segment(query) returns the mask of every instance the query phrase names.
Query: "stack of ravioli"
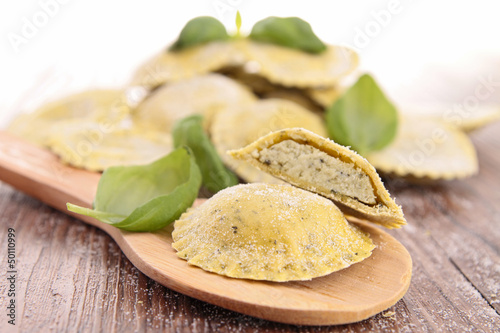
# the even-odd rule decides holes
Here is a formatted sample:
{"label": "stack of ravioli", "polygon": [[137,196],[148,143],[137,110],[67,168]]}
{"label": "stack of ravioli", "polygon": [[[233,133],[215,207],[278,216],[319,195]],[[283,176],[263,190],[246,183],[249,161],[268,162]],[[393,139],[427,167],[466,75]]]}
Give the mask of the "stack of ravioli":
{"label": "stack of ravioli", "polygon": [[[346,47],[321,44],[321,52],[313,52],[296,45],[282,45],[268,41],[238,36],[228,38],[203,40],[204,27],[190,21],[181,34],[193,36],[199,42],[179,48],[179,41],[143,64],[122,89],[89,90],[46,104],[34,112],[21,115],[9,126],[9,131],[34,143],[48,148],[61,157],[61,162],[93,171],[102,171],[112,166],[150,163],[173,150],[171,133],[176,122],[190,115],[202,114],[206,132],[225,165],[247,184],[235,186],[219,192],[200,207],[188,211],[175,223],[174,244],[179,256],[206,270],[233,277],[276,281],[305,280],[333,272],[368,258],[375,247],[367,234],[346,220],[346,216],[361,218],[389,228],[398,228],[406,223],[401,209],[389,195],[376,171],[414,179],[452,179],[470,176],[477,172],[477,160],[474,147],[465,133],[500,117],[500,109],[486,110],[463,122],[462,129],[447,123],[439,116],[408,116],[402,113],[396,139],[385,148],[362,157],[355,152],[328,139],[324,111],[343,94],[345,80],[356,75],[358,55]],[[288,18],[297,23],[296,33],[313,33],[309,25],[296,18]],[[434,140],[423,156],[417,156],[422,142],[437,135],[439,140]],[[202,30],[185,32],[194,27]],[[214,21],[203,18],[200,22]]]}
{"label": "stack of ravioli", "polygon": [[[200,114],[204,116],[206,128],[222,158],[232,168],[239,168],[239,163],[225,154],[226,150],[241,147],[274,130],[300,126],[326,137],[326,132],[321,113],[324,106],[337,95],[337,82],[354,71],[358,64],[357,54],[347,48],[330,46],[321,54],[313,54],[299,50],[240,37],[221,41],[209,41],[178,50],[168,49],[155,56],[137,69],[130,83],[120,90],[91,90],[67,97],[43,106],[38,110],[19,117],[9,127],[10,131],[35,143],[47,147],[60,156],[62,161],[71,165],[95,171],[101,171],[113,165],[146,164],[172,150],[170,135],[173,124],[178,120],[193,114]],[[273,179],[259,172],[251,169],[243,173],[242,178],[247,181]]]}
{"label": "stack of ravioli", "polygon": [[[342,95],[345,79],[356,75],[358,55],[346,47],[328,45],[318,54],[299,49],[239,36],[222,40],[209,40],[180,49],[170,48],[159,53],[136,70],[131,81],[122,89],[92,90],[69,96],[45,105],[34,112],[22,115],[10,125],[9,130],[15,134],[50,149],[60,156],[63,162],[93,171],[101,171],[111,166],[149,163],[172,150],[170,133],[174,122],[189,115],[200,114],[204,115],[206,129],[223,161],[246,182],[263,182],[280,183],[277,179],[226,154],[227,150],[241,148],[269,132],[292,127],[301,127],[327,138],[323,111]],[[462,120],[461,129],[448,123],[439,115],[423,116],[400,114],[400,124],[396,139],[388,147],[365,156],[379,171],[412,179],[451,179],[467,177],[476,173],[478,168],[475,150],[465,132],[479,127],[500,117],[500,108],[481,108],[472,117]],[[435,136],[439,137],[423,152],[421,146]]]}

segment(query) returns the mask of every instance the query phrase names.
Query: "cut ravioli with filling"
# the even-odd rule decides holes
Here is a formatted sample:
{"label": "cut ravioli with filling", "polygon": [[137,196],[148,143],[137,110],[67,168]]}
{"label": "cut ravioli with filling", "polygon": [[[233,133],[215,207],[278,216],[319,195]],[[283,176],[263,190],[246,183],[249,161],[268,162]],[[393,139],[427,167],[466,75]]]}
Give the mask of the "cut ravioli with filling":
{"label": "cut ravioli with filling", "polygon": [[246,163],[237,160],[226,154],[226,150],[236,149],[248,145],[262,136],[270,132],[286,128],[299,126],[312,131],[320,135],[326,135],[326,128],[321,118],[308,110],[293,102],[279,99],[268,99],[245,105],[238,105],[227,108],[216,114],[210,128],[211,138],[218,153],[226,165],[247,182],[256,182],[279,183],[279,180],[266,173],[261,171]]}
{"label": "cut ravioli with filling", "polygon": [[236,278],[276,281],[307,280],[334,272],[366,259],[375,247],[368,235],[357,227],[347,222],[341,211],[329,200],[313,193],[288,185],[266,184],[246,184],[227,188],[219,192],[200,206],[185,213],[175,223],[172,235],[174,241],[172,245],[177,251],[177,255],[192,264],[208,271]]}
{"label": "cut ravioli with filling", "polygon": [[382,225],[389,228],[398,228],[406,223],[402,210],[390,196],[373,166],[368,163],[364,158],[348,148],[301,128],[292,128],[270,133],[244,148],[229,152],[233,157],[244,160],[264,171],[276,177],[301,188],[314,192],[331,199],[347,214],[368,220]]}

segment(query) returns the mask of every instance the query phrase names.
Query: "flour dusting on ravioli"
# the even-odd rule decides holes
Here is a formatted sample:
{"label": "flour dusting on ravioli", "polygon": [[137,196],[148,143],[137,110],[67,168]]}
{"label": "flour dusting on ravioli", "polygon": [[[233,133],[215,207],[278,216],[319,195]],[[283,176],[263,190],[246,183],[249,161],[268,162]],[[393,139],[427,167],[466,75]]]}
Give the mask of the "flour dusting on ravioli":
{"label": "flour dusting on ravioli", "polygon": [[172,246],[178,251],[177,255],[192,264],[208,271],[236,278],[277,281],[307,280],[340,270],[365,259],[370,256],[374,246],[368,235],[357,227],[347,222],[340,210],[329,200],[315,194],[288,185],[266,184],[246,184],[228,188],[218,193],[202,205],[183,214],[174,226]]}
{"label": "flour dusting on ravioli", "polygon": [[389,228],[398,228],[406,223],[402,210],[390,196],[373,166],[355,152],[328,139],[315,134],[302,128],[290,128],[268,134],[242,149],[228,152],[234,157],[245,161],[270,174],[298,187],[308,190],[334,200],[345,213],[377,223]]}

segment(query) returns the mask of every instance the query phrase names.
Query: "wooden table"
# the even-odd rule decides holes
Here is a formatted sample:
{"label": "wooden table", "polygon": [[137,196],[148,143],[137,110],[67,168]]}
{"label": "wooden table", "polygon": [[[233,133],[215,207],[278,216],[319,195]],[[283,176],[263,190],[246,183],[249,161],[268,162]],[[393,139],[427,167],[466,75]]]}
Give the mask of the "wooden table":
{"label": "wooden table", "polygon": [[500,171],[500,123],[496,123],[471,135],[478,151],[480,170],[478,175],[466,180],[427,185],[416,185],[399,180],[387,179],[386,185],[404,209],[409,225],[402,229],[389,232],[407,247],[412,256],[414,265],[412,283],[406,296],[394,306],[386,311],[360,323],[334,327],[298,327],[270,322],[235,313],[191,298],[165,288],[141,273],[131,264],[111,238],[101,231],[53,209],[0,182],[0,245],[1,251],[0,296],[0,332],[16,331],[7,322],[7,268],[8,228],[15,228],[17,262],[16,303],[16,328],[23,332],[67,331],[118,332],[168,331],[183,332],[326,332],[335,331],[350,332],[369,331],[382,332],[464,331],[500,331]]}

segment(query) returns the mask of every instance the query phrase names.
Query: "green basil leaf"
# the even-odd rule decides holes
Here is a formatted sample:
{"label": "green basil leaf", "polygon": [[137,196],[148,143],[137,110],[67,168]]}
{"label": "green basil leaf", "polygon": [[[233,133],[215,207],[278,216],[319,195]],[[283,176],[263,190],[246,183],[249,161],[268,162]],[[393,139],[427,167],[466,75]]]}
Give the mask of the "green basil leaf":
{"label": "green basil leaf", "polygon": [[193,152],[202,175],[203,184],[210,192],[215,193],[227,187],[233,186],[239,183],[238,179],[235,174],[228,170],[224,165],[207,135],[205,133],[202,126],[203,118],[201,115],[193,115],[180,120],[174,125],[173,132],[174,147],[184,146],[188,146]]}
{"label": "green basil leaf", "polygon": [[379,150],[385,147],[392,142],[396,134],[398,125],[398,113],[396,108],[387,98],[372,77],[365,73],[350,89],[327,109],[326,116],[327,126],[330,138],[338,143],[346,146],[350,146],[359,153],[363,155],[371,151]]}
{"label": "green basil leaf", "polygon": [[92,209],[81,207],[68,203],[67,206],[70,211],[95,218],[103,222],[128,231],[153,231],[164,227],[178,218],[187,208],[191,207],[197,196],[201,183],[201,175],[192,153],[188,148],[179,148],[168,155],[148,165],[112,167],[105,170],[99,182],[97,192]]}
{"label": "green basil leaf", "polygon": [[227,40],[229,36],[223,24],[215,18],[207,16],[201,16],[203,17],[198,17],[191,20],[185,25],[176,41],[168,50],[177,51],[197,45],[219,40]]}
{"label": "green basil leaf", "polygon": [[278,17],[269,17],[256,23],[253,27],[249,37],[256,41],[270,43],[286,47],[297,49],[311,53],[321,53],[327,49],[326,45],[315,35],[309,23],[299,18],[295,17],[280,18]]}

